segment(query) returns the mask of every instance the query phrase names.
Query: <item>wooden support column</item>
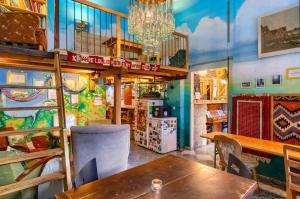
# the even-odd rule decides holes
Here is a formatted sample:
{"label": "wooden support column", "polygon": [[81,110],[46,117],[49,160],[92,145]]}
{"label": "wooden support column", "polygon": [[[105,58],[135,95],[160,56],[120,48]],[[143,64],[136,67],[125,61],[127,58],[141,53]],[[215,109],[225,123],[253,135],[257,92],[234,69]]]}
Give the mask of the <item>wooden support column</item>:
{"label": "wooden support column", "polygon": [[160,63],[161,55],[159,51],[156,55],[156,64],[160,65]]}
{"label": "wooden support column", "polygon": [[[114,115],[114,123],[117,124],[121,124],[121,82],[122,78],[120,74],[118,74],[114,76],[114,110],[115,108]],[[117,50],[116,55],[117,57],[121,57],[121,17],[119,16],[117,16],[116,21],[116,31],[117,41],[116,48]]]}
{"label": "wooden support column", "polygon": [[122,80],[121,75],[116,75],[114,78],[114,109],[115,107],[114,116],[114,123],[117,124],[121,124],[121,78]]}

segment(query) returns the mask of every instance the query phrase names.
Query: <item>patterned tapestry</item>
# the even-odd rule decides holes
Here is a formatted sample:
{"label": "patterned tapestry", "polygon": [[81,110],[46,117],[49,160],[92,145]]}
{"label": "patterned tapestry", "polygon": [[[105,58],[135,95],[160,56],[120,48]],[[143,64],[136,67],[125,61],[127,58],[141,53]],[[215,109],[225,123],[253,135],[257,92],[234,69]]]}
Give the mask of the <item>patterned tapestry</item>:
{"label": "patterned tapestry", "polygon": [[272,109],[273,113],[273,140],[290,144],[295,144],[299,145],[300,143],[300,96],[274,96],[273,99],[273,105]]}
{"label": "patterned tapestry", "polygon": [[261,138],[268,140],[270,140],[270,96],[234,96],[232,99],[232,126],[231,133],[250,137]]}

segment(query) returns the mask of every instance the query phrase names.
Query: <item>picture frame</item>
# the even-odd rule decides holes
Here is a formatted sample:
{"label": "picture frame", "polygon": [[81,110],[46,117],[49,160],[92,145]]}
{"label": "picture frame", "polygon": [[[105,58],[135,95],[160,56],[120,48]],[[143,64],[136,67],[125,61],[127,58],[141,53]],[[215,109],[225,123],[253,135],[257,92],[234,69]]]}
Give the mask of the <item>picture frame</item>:
{"label": "picture frame", "polygon": [[292,68],[287,68],[286,71],[286,78],[287,80],[300,79],[300,67],[294,67]]}
{"label": "picture frame", "polygon": [[272,76],[272,85],[281,85],[282,83],[282,76],[279,74],[275,74],[273,75]]}
{"label": "picture frame", "polygon": [[257,78],[256,81],[256,88],[265,88],[265,79],[263,78]]}
{"label": "picture frame", "polygon": [[27,75],[26,73],[18,72],[14,72],[8,71],[6,75],[6,83],[9,85],[26,85],[27,79]]}
{"label": "picture frame", "polygon": [[259,17],[258,20],[258,57],[261,58],[272,56],[281,55],[291,53],[300,52],[300,44],[297,39],[298,36],[300,36],[300,30],[299,17],[295,17],[299,15],[299,5],[294,5],[294,6],[286,8],[282,10],[267,14]]}
{"label": "picture frame", "polygon": [[44,80],[40,79],[33,79],[33,86],[44,86],[45,84]]}
{"label": "picture frame", "polygon": [[246,82],[241,82],[241,88],[246,89],[247,88],[251,88],[252,84],[252,82],[250,81],[244,81]]}

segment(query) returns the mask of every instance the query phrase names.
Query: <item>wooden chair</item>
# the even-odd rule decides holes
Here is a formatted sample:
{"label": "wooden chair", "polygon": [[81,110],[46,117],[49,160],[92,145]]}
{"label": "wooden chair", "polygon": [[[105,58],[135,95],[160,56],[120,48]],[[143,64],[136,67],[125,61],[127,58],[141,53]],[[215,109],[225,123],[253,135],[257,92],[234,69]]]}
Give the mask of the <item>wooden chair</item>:
{"label": "wooden chair", "polygon": [[248,169],[252,171],[253,178],[258,182],[257,179],[256,168],[258,165],[258,161],[250,157],[243,155],[242,154],[242,147],[240,143],[236,140],[230,138],[224,135],[216,135],[214,137],[216,148],[219,154],[220,159],[219,164],[221,169],[224,171],[228,166],[229,155],[230,153],[241,160],[247,167]]}
{"label": "wooden chair", "polygon": [[233,139],[227,137],[223,135],[215,135],[214,138],[216,147],[219,154],[220,159],[219,164],[220,168],[224,171],[227,168],[228,164],[229,155],[230,153],[234,155],[238,158],[240,159],[241,158],[242,148],[239,142]]}
{"label": "wooden chair", "polygon": [[243,162],[238,158],[232,154],[230,152],[229,157],[227,171],[229,173],[240,176],[246,178],[251,179],[252,177],[252,176],[251,172]]}
{"label": "wooden chair", "polygon": [[296,193],[300,191],[300,158],[296,158],[299,157],[300,153],[300,148],[295,146],[288,145],[284,145],[283,149],[284,155],[285,170],[286,176],[286,188],[287,198],[290,199],[295,199],[297,198]]}

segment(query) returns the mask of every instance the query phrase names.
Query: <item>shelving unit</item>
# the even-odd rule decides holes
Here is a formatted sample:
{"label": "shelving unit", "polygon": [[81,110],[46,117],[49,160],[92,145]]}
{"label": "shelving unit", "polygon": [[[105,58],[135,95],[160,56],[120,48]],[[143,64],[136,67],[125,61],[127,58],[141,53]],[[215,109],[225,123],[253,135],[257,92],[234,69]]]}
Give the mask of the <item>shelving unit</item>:
{"label": "shelving unit", "polygon": [[[18,5],[19,6],[14,5],[12,2],[12,0],[0,0],[0,6],[2,6],[6,8],[11,11],[15,11],[27,13],[34,14],[40,17],[40,27],[44,30],[46,31],[47,23],[47,0],[15,0]],[[27,1],[27,5],[26,3]]]}
{"label": "shelving unit", "polygon": [[[25,135],[31,133],[49,131],[47,132],[60,131],[60,136],[61,144],[60,148],[54,149],[50,149],[42,151],[30,153],[25,153],[7,157],[0,157],[0,165],[2,165],[46,157],[56,156],[58,155],[62,157],[63,166],[62,164],[63,171],[54,173],[48,175],[17,182],[8,185],[0,186],[0,196],[1,196],[25,189],[30,188],[49,181],[64,179],[65,185],[65,190],[69,189],[72,187],[69,155],[67,133],[62,130],[65,128],[65,119],[63,99],[63,95],[61,73],[60,62],[58,53],[54,53],[53,58],[45,60],[44,58],[40,58],[40,62],[39,67],[35,66],[35,60],[29,56],[27,58],[15,56],[13,60],[0,53],[0,65],[2,60],[9,60],[10,64],[10,68],[40,71],[52,71],[55,76],[55,86],[27,86],[1,85],[0,88],[35,89],[55,89],[57,98],[57,106],[29,107],[1,107],[0,111],[12,111],[35,110],[39,109],[56,110],[58,111],[59,121],[59,126],[47,128],[27,129],[0,132],[0,137],[16,135]],[[18,64],[22,59],[22,65]]]}

